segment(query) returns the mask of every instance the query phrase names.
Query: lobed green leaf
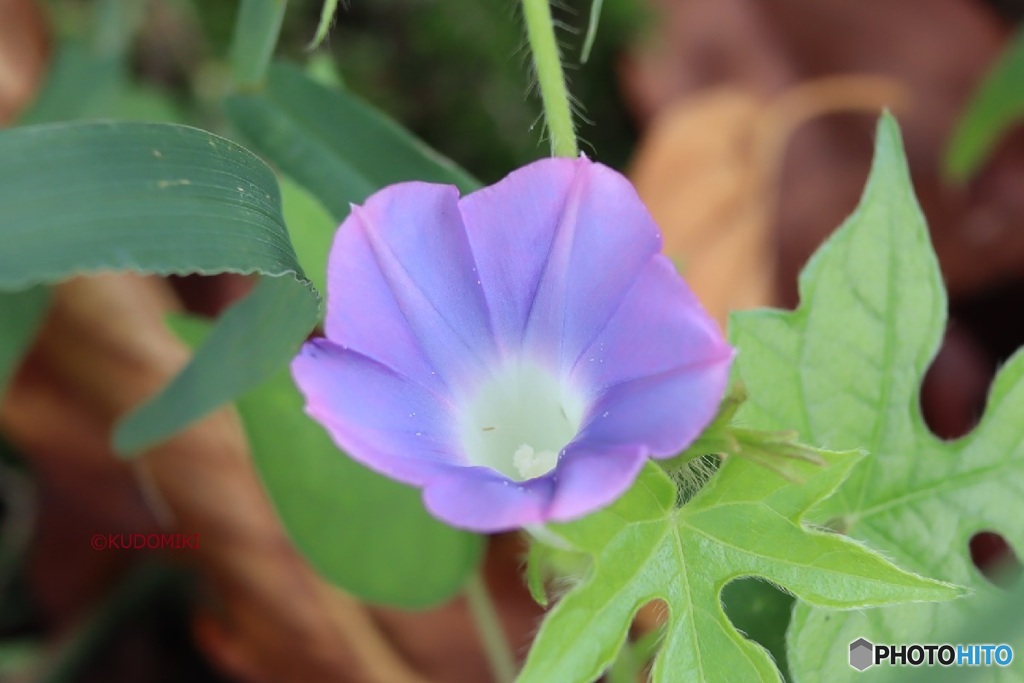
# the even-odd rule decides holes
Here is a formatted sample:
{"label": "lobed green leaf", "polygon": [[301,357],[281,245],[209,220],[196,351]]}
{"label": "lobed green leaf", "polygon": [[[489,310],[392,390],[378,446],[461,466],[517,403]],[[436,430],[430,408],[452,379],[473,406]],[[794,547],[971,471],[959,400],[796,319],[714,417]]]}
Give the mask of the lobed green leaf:
{"label": "lobed green leaf", "polygon": [[[857,465],[832,498],[814,510],[810,518],[838,529],[878,550],[908,569],[968,587],[975,593],[971,598],[945,603],[897,605],[873,611],[836,613],[805,603],[797,606],[788,636],[789,659],[794,681],[871,681],[885,674],[877,667],[862,674],[847,666],[847,645],[860,636],[880,643],[945,643],[951,629],[983,611],[998,592],[973,565],[968,549],[970,537],[981,530],[1000,532],[1014,548],[1024,548],[1024,518],[1018,513],[1024,484],[1024,353],[1018,353],[998,374],[982,421],[972,435],[950,443],[939,440],[926,428],[919,406],[920,383],[939,345],[946,317],[945,291],[923,217],[915,199],[896,121],[886,114],[879,123],[874,165],[860,206],[811,261],[800,279],[801,306],[794,312],[761,311],[736,314],[732,321],[733,342],[742,349],[735,369],[752,396],[739,415],[751,426],[764,429],[797,428],[804,439],[829,448],[864,447],[872,454]],[[1016,670],[986,670],[980,681],[1024,681],[1019,665]]]}
{"label": "lobed green leaf", "polygon": [[676,488],[655,464],[649,462],[635,486],[610,508],[573,523],[552,527],[551,532],[594,557],[593,571],[546,615],[519,681],[593,681],[615,660],[635,613],[653,599],[665,601],[669,615],[665,636],[651,672],[654,681],[780,681],[779,671],[765,649],[742,636],[725,615],[721,602],[721,588],[737,577],[759,577],[776,583],[805,601],[827,607],[853,609],[909,600],[943,600],[959,595],[955,587],[910,574],[841,535],[812,529],[800,523],[806,510],[830,494],[861,456],[858,452],[828,454],[829,466],[823,469],[806,462],[795,465],[803,481],[793,482],[744,459],[728,459],[705,487],[685,505],[676,509]]}
{"label": "lobed green leaf", "polygon": [[[699,493],[677,509],[674,485],[653,465],[648,465],[634,488],[607,510],[551,531],[594,558],[593,571],[549,612],[527,661],[522,681],[592,681],[613,661],[635,612],[648,601],[663,600],[670,616],[652,675],[655,681],[778,681],[779,673],[765,650],[742,636],[722,611],[721,590],[734,578],[757,577],[777,585],[800,600],[789,639],[789,662],[796,680],[851,680],[856,673],[847,663],[848,643],[861,635],[877,642],[930,642],[942,623],[961,621],[971,601],[939,603],[964,593],[953,582],[979,587],[976,572],[942,570],[955,567],[967,570],[966,539],[985,524],[970,516],[980,503],[990,505],[989,522],[1009,516],[1011,492],[1024,490],[1016,474],[1021,465],[1022,435],[1008,426],[1024,424],[1024,360],[1013,360],[998,380],[976,445],[940,443],[925,430],[916,399],[920,380],[937,347],[945,308],[944,292],[924,224],[913,197],[895,121],[886,114],[880,123],[874,168],[860,209],[812,260],[801,277],[802,306],[795,312],[761,311],[735,315],[732,338],[740,350],[735,369],[751,395],[736,418],[753,429],[800,431],[802,440],[830,449],[825,469],[798,460],[795,479],[785,479],[744,459],[728,459]],[[998,527],[1015,543],[1021,518]],[[882,631],[867,628],[886,622],[887,615],[901,615]],[[952,504],[964,487],[984,487]],[[867,548],[876,547],[910,572]],[[851,535],[823,531],[826,523]],[[941,577],[938,582],[913,572]]]}

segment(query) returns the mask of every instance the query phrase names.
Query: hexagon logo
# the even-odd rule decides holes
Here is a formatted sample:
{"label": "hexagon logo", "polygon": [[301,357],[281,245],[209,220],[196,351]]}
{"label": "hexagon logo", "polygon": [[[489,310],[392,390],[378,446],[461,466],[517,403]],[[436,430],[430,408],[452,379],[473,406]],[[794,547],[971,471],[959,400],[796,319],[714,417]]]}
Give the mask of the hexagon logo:
{"label": "hexagon logo", "polygon": [[874,664],[873,659],[873,644],[864,638],[859,638],[849,644],[849,665],[862,672]]}

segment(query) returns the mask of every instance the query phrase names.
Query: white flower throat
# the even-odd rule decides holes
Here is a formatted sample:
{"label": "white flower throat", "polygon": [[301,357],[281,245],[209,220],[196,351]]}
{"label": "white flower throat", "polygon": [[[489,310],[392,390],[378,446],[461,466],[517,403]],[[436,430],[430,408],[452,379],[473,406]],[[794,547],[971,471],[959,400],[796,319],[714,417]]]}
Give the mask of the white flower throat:
{"label": "white flower throat", "polygon": [[522,361],[509,363],[483,385],[461,411],[460,434],[464,450],[471,464],[489,467],[515,480],[523,481],[541,476],[555,468],[562,450],[576,435],[581,425],[585,408],[583,400],[555,376],[537,364]]}

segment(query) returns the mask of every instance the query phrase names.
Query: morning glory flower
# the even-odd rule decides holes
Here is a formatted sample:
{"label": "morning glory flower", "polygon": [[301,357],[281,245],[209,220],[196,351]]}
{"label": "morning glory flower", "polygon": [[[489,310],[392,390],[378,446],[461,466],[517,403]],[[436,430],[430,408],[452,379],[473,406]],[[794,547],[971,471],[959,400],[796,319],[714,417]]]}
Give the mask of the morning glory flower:
{"label": "morning glory flower", "polygon": [[434,516],[460,528],[489,532],[574,519],[609,504],[629,487],[648,457],[669,458],[688,446],[713,419],[725,391],[733,351],[661,250],[661,234],[629,182],[617,172],[585,158],[539,160],[512,173],[498,183],[460,198],[455,186],[412,182],[385,187],[351,212],[338,231],[329,258],[325,337],[307,342],[291,366],[309,412],[352,458],[381,473],[422,489],[425,504]]}

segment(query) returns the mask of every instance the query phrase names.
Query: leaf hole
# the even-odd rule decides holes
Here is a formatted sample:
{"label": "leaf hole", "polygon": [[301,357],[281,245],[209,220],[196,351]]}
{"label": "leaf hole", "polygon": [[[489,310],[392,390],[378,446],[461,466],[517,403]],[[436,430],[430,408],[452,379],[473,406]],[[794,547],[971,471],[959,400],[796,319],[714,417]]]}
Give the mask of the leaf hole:
{"label": "leaf hole", "polygon": [[985,348],[968,328],[953,321],[947,329],[941,346],[923,380],[921,392],[921,409],[925,422],[934,435],[941,439],[948,440],[959,438],[969,433],[977,424],[984,410],[990,385],[993,379],[997,365],[989,350]]}
{"label": "leaf hole", "polygon": [[725,613],[737,630],[747,638],[758,643],[768,650],[784,675],[785,680],[789,680],[785,639],[794,603],[794,597],[771,582],[757,577],[742,577],[730,582],[723,588],[721,597]]}
{"label": "leaf hole", "polygon": [[[950,305],[951,322],[941,349],[926,376],[922,392],[922,411],[929,427],[939,438],[954,438],[965,435],[977,422],[985,406],[989,389],[997,368],[1009,359],[1024,343],[1024,316],[1019,315],[1020,303],[1024,294],[1024,278],[1018,278],[985,288],[975,294],[955,298]],[[985,261],[978,260],[979,266]]]}
{"label": "leaf hole", "polygon": [[637,613],[631,626],[627,639],[609,673],[612,678],[617,673],[619,678],[627,672],[640,674],[641,680],[649,680],[653,666],[653,662],[664,635],[664,629],[669,617],[669,607],[663,599],[655,599],[643,605]]}
{"label": "leaf hole", "polygon": [[1017,555],[1014,550],[1001,534],[991,531],[981,531],[974,534],[969,541],[969,550],[972,561],[977,569],[989,582],[998,587],[1005,589],[1012,588],[1018,581],[1024,569]]}

